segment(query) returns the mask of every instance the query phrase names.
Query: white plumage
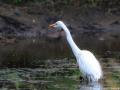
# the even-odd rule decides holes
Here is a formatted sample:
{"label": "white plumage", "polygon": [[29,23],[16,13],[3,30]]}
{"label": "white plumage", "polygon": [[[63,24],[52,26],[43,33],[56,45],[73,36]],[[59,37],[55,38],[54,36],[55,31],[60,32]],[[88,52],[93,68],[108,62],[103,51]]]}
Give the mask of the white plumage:
{"label": "white plumage", "polygon": [[102,76],[102,72],[101,67],[95,56],[89,51],[85,50],[81,50],[79,54],[78,55],[80,56],[76,57],[76,58],[79,65],[79,69],[80,69],[84,77],[88,77],[86,78],[90,81],[98,81]]}
{"label": "white plumage", "polygon": [[51,24],[50,27],[53,27],[58,29],[59,30],[63,29],[65,32],[67,40],[70,46],[71,47],[74,54],[77,60],[77,62],[79,66],[79,68],[82,74],[82,76],[90,82],[90,81],[93,82],[98,81],[101,77],[102,79],[102,70],[100,65],[97,59],[96,58],[90,51],[86,50],[80,50],[73,40],[71,35],[68,29],[65,24],[61,21],[57,21],[55,24]]}

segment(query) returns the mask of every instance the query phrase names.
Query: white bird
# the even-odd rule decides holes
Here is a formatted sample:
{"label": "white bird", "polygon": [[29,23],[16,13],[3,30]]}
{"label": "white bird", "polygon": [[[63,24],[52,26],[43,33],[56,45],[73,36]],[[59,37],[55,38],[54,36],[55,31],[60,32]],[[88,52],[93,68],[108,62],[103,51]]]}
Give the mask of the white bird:
{"label": "white bird", "polygon": [[77,62],[79,66],[80,71],[81,71],[83,78],[89,82],[95,82],[102,78],[103,75],[100,63],[98,61],[94,55],[90,51],[86,50],[82,50],[78,48],[78,47],[73,40],[69,30],[65,24],[61,21],[57,21],[56,23],[49,25],[49,27],[56,28],[57,28],[58,31],[63,29],[65,33],[67,40],[69,44],[72,49],[74,55],[75,55]]}

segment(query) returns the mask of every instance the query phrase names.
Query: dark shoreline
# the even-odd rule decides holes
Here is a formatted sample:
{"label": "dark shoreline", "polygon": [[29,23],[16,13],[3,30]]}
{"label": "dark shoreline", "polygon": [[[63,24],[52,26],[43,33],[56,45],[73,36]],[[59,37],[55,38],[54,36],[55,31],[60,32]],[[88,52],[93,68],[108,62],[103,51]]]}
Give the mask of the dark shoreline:
{"label": "dark shoreline", "polygon": [[96,54],[97,55],[103,57],[109,57],[107,56],[115,57],[119,58],[119,55],[114,56],[114,52],[115,53],[120,51],[120,29],[119,31],[120,25],[120,16],[112,13],[102,11],[98,9],[92,8],[79,8],[65,7],[59,10],[52,10],[51,12],[49,8],[46,8],[39,6],[41,5],[21,6],[14,6],[5,4],[5,5],[0,6],[0,54],[0,59],[1,63],[0,66],[5,66],[3,65],[7,62],[9,63],[5,65],[8,66],[10,62],[10,67],[12,64],[15,65],[21,63],[21,65],[25,66],[21,60],[21,59],[25,59],[26,64],[29,63],[29,59],[32,61],[43,59],[54,58],[58,58],[73,57],[68,44],[67,44],[64,32],[57,32],[48,28],[48,25],[57,21],[58,20],[63,20],[66,24],[70,30],[71,33],[74,39],[78,46],[82,49],[86,49],[90,50]]}

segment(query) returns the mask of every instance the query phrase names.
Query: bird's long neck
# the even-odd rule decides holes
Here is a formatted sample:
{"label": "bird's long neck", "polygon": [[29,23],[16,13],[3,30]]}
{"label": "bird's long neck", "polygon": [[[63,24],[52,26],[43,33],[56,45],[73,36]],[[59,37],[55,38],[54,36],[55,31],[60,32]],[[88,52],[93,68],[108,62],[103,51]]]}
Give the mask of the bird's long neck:
{"label": "bird's long neck", "polygon": [[80,50],[73,40],[72,36],[71,36],[70,32],[66,26],[64,25],[63,24],[63,28],[66,34],[66,36],[67,40],[70,45],[70,47],[71,47],[74,54],[76,56],[78,51],[80,51]]}

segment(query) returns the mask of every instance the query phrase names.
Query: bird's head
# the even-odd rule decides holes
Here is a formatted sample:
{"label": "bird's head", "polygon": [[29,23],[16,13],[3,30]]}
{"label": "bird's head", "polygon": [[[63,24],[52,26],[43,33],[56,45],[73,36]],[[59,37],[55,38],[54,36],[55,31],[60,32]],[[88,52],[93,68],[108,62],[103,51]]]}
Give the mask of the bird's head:
{"label": "bird's head", "polygon": [[57,21],[56,23],[52,24],[49,25],[50,28],[56,28],[58,30],[62,30],[64,26],[64,23],[61,21]]}

